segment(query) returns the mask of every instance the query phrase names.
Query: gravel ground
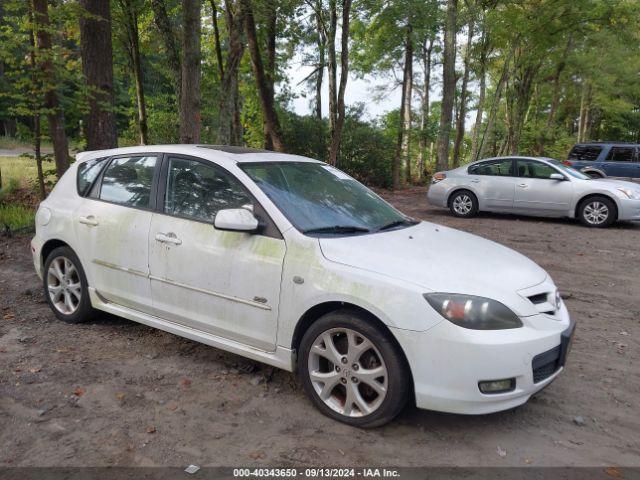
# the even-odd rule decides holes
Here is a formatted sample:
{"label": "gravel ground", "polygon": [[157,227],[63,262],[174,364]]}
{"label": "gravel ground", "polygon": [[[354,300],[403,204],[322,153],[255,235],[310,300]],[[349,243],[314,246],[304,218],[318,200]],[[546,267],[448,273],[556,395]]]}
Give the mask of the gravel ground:
{"label": "gravel ground", "polygon": [[327,419],[310,406],[294,376],[197,343],[115,317],[103,316],[83,325],[67,325],[56,320],[46,304],[29,255],[28,238],[0,239],[0,466],[185,466],[191,464],[218,466],[388,465],[401,466],[444,465],[484,466],[537,465],[640,466],[640,228],[639,224],[620,224],[605,230],[587,229],[570,220],[544,220],[509,216],[483,215],[471,221],[452,218],[447,211],[426,206],[424,188],[384,195],[393,203],[412,216],[458,228],[501,242],[527,255],[550,272],[579,325],[565,374],[519,409],[485,416],[464,416],[421,411],[409,406],[394,423],[375,430],[357,430]]}

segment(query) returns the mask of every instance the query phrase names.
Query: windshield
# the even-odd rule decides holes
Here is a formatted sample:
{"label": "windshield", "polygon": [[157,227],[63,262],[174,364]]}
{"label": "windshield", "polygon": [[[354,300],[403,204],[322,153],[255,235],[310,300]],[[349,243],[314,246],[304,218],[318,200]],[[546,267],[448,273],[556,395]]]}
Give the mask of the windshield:
{"label": "windshield", "polygon": [[360,234],[388,228],[397,228],[415,223],[403,215],[373,192],[349,176],[337,169],[322,163],[300,162],[259,162],[239,165],[274,203],[297,229],[304,233],[315,234]]}
{"label": "windshield", "polygon": [[546,159],[552,164],[563,172],[576,178],[585,180],[589,180],[592,178],[587,175],[572,167],[567,166],[560,162],[554,159]]}

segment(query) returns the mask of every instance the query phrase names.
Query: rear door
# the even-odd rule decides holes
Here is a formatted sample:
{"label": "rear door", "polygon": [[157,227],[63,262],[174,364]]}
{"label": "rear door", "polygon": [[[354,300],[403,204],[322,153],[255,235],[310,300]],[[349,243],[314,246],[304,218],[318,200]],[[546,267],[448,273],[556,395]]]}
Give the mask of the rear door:
{"label": "rear door", "polygon": [[631,178],[640,176],[640,164],[637,160],[637,148],[633,146],[612,146],[606,157],[604,165],[604,169],[608,176],[623,177]]}
{"label": "rear door", "polygon": [[[517,159],[517,165],[518,177],[515,191],[514,210],[524,213],[535,214],[547,214],[563,216],[569,211],[573,195],[573,185],[569,178],[553,167],[546,163],[531,159]],[[551,174],[561,174],[566,180],[550,179]]]}
{"label": "rear door", "polygon": [[495,211],[511,211],[513,207],[516,179],[514,175],[514,160],[511,158],[499,158],[480,162],[470,166],[467,171],[469,178],[469,182],[478,195],[481,209]]}
{"label": "rear door", "polygon": [[155,186],[161,156],[151,154],[113,157],[93,186],[91,191],[74,213],[74,221],[82,258],[90,260],[84,265],[89,279],[89,285],[108,301],[145,312],[152,312],[148,262],[148,237],[152,214],[155,203]]}
{"label": "rear door", "polygon": [[[159,189],[158,211],[152,218],[149,239],[149,262],[151,285],[155,314],[170,321],[268,351],[275,349],[282,268],[286,247],[280,232],[261,206],[236,177],[215,164],[190,157],[167,155],[162,170]],[[253,233],[217,230],[213,225],[217,211],[229,208],[246,208],[251,210],[262,225],[258,233]]]}

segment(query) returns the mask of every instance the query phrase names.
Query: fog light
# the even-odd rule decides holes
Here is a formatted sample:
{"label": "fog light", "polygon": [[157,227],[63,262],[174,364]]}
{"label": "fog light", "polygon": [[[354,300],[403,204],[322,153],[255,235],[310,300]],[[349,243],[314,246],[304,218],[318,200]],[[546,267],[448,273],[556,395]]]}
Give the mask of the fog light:
{"label": "fog light", "polygon": [[504,393],[512,391],[515,389],[515,378],[510,378],[508,379],[495,380],[487,381],[483,381],[478,383],[479,388],[481,392],[485,394],[489,394]]}

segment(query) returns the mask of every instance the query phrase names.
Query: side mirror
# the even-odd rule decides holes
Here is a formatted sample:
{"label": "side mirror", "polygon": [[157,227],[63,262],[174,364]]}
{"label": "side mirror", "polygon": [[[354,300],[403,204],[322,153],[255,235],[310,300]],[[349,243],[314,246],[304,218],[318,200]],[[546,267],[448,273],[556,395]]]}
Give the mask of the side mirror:
{"label": "side mirror", "polygon": [[217,212],[214,222],[214,227],[220,230],[244,232],[255,232],[258,228],[259,224],[258,221],[251,212],[243,208],[239,208],[237,209],[224,209]]}
{"label": "side mirror", "polygon": [[562,174],[558,173],[552,173],[549,178],[553,180],[562,181],[566,180],[566,179]]}

